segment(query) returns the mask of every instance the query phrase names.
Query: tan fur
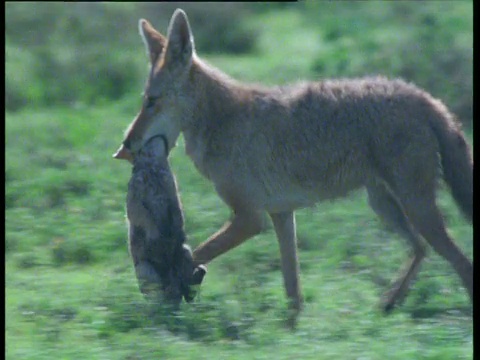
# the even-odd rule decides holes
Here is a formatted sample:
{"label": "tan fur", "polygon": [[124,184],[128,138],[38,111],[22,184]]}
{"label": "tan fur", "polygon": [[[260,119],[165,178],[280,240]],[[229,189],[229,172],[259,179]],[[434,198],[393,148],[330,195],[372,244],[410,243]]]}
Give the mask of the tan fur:
{"label": "tan fur", "polygon": [[[294,210],[327,199],[334,199],[366,186],[372,208],[410,242],[416,254],[389,291],[384,305],[387,310],[404,297],[409,283],[415,276],[425,252],[423,238],[456,269],[469,293],[473,293],[472,264],[453,243],[445,229],[442,218],[435,204],[435,187],[438,174],[438,159],[440,155],[446,180],[465,215],[471,222],[472,210],[472,177],[473,161],[470,150],[456,122],[443,104],[422,90],[401,80],[389,80],[382,77],[358,79],[325,80],[271,88],[239,83],[198,58],[194,50],[193,39],[185,13],[178,9],[173,15],[163,53],[152,62],[152,68],[145,91],[146,99],[139,116],[128,130],[125,140],[132,155],[150,137],[160,133],[166,135],[172,148],[180,133],[184,135],[186,151],[198,170],[213,183],[218,194],[235,213],[234,219],[193,252],[196,263],[206,263],[261,231],[263,212],[270,213],[280,245],[283,275],[287,294],[296,313],[301,306],[295,233]],[[142,36],[147,39],[147,51],[158,34],[151,26],[144,26]],[[149,96],[156,98],[155,108],[146,111]]]}

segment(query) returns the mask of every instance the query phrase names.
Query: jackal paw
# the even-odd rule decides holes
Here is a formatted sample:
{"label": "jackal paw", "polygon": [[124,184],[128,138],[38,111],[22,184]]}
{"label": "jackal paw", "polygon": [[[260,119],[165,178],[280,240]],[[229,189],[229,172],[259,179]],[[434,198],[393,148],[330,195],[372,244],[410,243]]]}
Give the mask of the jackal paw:
{"label": "jackal paw", "polygon": [[402,293],[400,287],[395,283],[390,289],[383,294],[380,300],[380,304],[379,305],[385,314],[390,314],[395,308],[403,303],[406,294]]}

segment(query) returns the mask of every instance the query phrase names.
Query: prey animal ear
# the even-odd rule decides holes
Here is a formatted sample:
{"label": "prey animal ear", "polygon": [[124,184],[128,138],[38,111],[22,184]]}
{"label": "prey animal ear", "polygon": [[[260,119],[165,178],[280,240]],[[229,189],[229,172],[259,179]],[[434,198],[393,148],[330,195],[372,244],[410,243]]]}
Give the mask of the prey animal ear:
{"label": "prey animal ear", "polygon": [[152,65],[158,58],[162,53],[167,43],[167,39],[161,34],[156,30],[153,27],[148,21],[144,19],[139,19],[139,31],[147,50],[147,54],[149,57]]}
{"label": "prey animal ear", "polygon": [[183,63],[188,63],[191,59],[194,49],[194,42],[187,16],[183,10],[177,9],[172,16],[169,27],[168,34],[168,46],[166,51],[166,57],[176,62],[180,61]]}

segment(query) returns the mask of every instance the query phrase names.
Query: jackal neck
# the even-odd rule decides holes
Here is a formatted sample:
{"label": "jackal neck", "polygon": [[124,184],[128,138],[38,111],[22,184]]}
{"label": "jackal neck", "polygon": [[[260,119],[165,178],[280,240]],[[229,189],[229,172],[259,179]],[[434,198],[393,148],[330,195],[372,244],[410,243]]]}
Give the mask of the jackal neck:
{"label": "jackal neck", "polygon": [[213,126],[216,121],[228,121],[228,113],[232,114],[236,111],[242,111],[242,106],[246,104],[248,99],[258,91],[263,92],[266,90],[255,85],[248,85],[240,82],[234,79],[220,70],[210,65],[197,57],[195,57],[192,64],[190,80],[193,88],[194,96],[194,108],[192,112],[193,119],[193,123],[200,121],[206,121]]}
{"label": "jackal neck", "polygon": [[232,150],[229,145],[221,144],[217,138],[220,133],[226,129],[232,130],[242,118],[239,114],[248,114],[251,110],[251,104],[248,100],[254,94],[249,87],[235,80],[219,70],[195,57],[192,66],[190,76],[190,90],[193,95],[191,99],[191,107],[181,129],[184,136],[186,153],[192,160],[194,164],[201,174],[210,179],[211,174],[206,163],[208,155],[220,152],[227,157]]}
{"label": "jackal neck", "polygon": [[219,86],[227,86],[231,88],[234,88],[242,86],[240,82],[234,79],[219,69],[218,69],[196,56],[192,60],[192,75],[196,78],[200,77],[199,81],[206,82],[210,82]]}

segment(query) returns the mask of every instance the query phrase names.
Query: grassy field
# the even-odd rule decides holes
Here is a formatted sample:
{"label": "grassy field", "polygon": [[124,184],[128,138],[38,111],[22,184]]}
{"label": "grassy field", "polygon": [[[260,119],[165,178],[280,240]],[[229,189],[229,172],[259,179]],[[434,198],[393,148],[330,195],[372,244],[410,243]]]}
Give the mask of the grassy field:
{"label": "grassy field", "polygon": [[[469,300],[454,270],[442,259],[431,251],[404,305],[386,317],[377,306],[379,298],[406,259],[408,248],[403,240],[385,230],[368,206],[364,192],[360,191],[345,199],[298,211],[297,220],[301,267],[301,281],[306,303],[296,331],[288,331],[284,325],[286,303],[281,276],[278,248],[272,228],[211,263],[198,299],[191,305],[184,304],[176,314],[170,315],[146,302],[139,292],[126,245],[125,194],[130,172],[129,164],[111,159],[122,138],[122,132],[138,110],[141,98],[134,96],[96,107],[77,105],[71,107],[31,108],[6,113],[5,223],[6,315],[6,359],[13,359],[332,359],[472,359],[472,320]],[[263,51],[246,55],[210,55],[209,61],[241,79],[277,83],[311,76],[316,54],[323,49],[315,47],[315,33],[307,26],[299,28],[302,21],[295,12],[270,13],[252,22],[251,26],[264,26],[285,31],[289,38],[274,36],[275,31],[262,33],[259,44]],[[183,138],[171,155],[172,166],[178,181],[185,213],[188,242],[194,248],[219,228],[231,215],[210,184],[200,176],[184,153]],[[449,194],[441,187],[439,201],[451,233],[461,248],[472,258],[472,227],[462,219]],[[297,62],[291,55],[295,51],[303,51]],[[145,56],[139,40],[138,57]],[[285,41],[294,44],[290,49],[282,45]],[[468,139],[472,142],[472,132],[467,128]],[[303,43],[294,42],[301,36]]]}

